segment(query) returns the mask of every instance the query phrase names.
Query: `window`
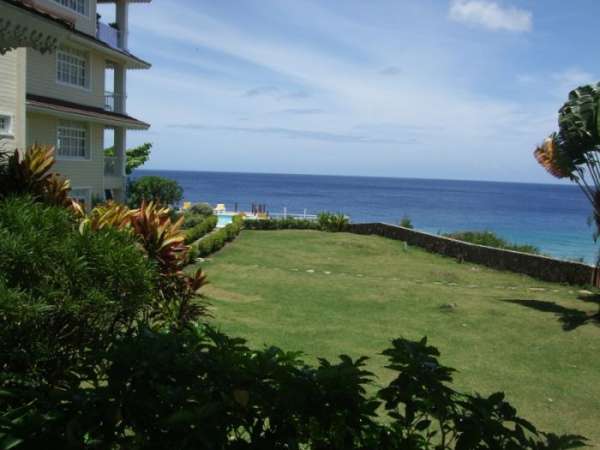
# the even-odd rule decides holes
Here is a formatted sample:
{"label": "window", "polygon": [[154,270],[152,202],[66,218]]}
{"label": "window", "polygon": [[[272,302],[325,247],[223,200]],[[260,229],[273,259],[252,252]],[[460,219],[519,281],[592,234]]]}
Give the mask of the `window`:
{"label": "window", "polygon": [[90,206],[91,200],[90,194],[92,189],[89,188],[72,188],[69,194],[71,198],[81,204],[84,209]]}
{"label": "window", "polygon": [[83,15],[87,16],[88,8],[88,0],[53,0],[54,2],[59,4],[64,7]]}
{"label": "window", "polygon": [[87,128],[84,124],[76,122],[61,122],[57,131],[57,146],[58,156],[71,159],[84,159],[88,158],[87,132]]}
{"label": "window", "polygon": [[57,81],[63,83],[83,88],[88,88],[88,60],[87,55],[83,52],[73,49],[62,47],[57,53]]}
{"label": "window", "polygon": [[4,135],[8,135],[12,134],[11,129],[11,116],[2,114],[0,114],[0,134]]}

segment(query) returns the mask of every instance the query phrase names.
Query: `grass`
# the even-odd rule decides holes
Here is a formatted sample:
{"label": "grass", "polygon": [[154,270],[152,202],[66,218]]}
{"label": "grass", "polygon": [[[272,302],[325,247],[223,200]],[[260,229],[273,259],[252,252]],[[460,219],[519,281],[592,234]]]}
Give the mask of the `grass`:
{"label": "grass", "polygon": [[307,361],[314,362],[317,355],[333,359],[341,353],[372,356],[369,367],[378,377],[377,384],[387,383],[389,376],[378,353],[395,337],[419,338],[425,336],[442,351],[442,362],[460,370],[455,376],[457,388],[487,394],[499,390],[504,391],[523,416],[531,420],[542,430],[584,434],[596,447],[600,445],[600,331],[595,313],[599,309],[589,296],[584,302],[579,288],[542,282],[513,273],[501,272],[439,256],[381,237],[290,230],[286,231],[244,231],[236,241],[201,265],[207,272],[211,284],[205,289],[215,321],[225,331],[247,338],[255,348],[267,344],[305,352]]}

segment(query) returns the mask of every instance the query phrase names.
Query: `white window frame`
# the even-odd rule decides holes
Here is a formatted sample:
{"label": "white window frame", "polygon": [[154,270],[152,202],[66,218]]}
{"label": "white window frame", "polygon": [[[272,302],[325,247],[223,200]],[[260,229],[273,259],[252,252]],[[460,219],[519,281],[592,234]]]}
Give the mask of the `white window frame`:
{"label": "white window frame", "polygon": [[[86,52],[73,48],[62,46],[56,51],[56,71],[55,75],[57,84],[87,91],[90,91],[91,81],[90,59],[88,54]],[[60,72],[61,64],[68,64],[71,66],[66,68],[65,72],[70,76],[69,70],[78,70],[78,67],[71,63],[61,61],[61,58],[70,58],[76,62],[83,63],[84,73],[83,72],[84,80],[84,84],[74,83],[68,80],[61,80],[59,76]]]}
{"label": "white window frame", "polygon": [[14,137],[14,116],[11,114],[0,112],[0,119],[6,121],[8,125],[3,128],[0,128],[0,136],[5,137]]}
{"label": "white window frame", "polygon": [[75,8],[69,5],[78,1],[78,0],[52,0],[56,5],[80,16],[85,17],[89,17],[90,5],[90,0],[80,0],[83,4],[84,12],[82,13]]}
{"label": "white window frame", "polygon": [[[76,161],[87,161],[91,160],[90,132],[89,127],[86,123],[82,122],[66,121],[62,121],[58,123],[56,130],[56,156],[57,160]],[[62,155],[60,146],[61,130],[70,131],[84,131],[85,135],[84,136],[85,156]],[[76,139],[73,136],[72,139]]]}
{"label": "white window frame", "polygon": [[[76,186],[78,187],[73,187],[70,192],[69,195],[72,199],[79,201],[83,199],[85,204],[84,206],[87,208],[91,208],[91,205],[92,189],[90,186],[82,187]],[[86,193],[82,196],[83,195],[75,195],[73,194],[78,191],[82,191]]]}

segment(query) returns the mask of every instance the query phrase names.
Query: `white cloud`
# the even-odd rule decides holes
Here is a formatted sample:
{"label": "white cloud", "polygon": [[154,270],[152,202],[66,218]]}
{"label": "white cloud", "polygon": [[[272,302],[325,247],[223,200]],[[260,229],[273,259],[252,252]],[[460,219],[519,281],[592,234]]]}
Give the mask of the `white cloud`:
{"label": "white cloud", "polygon": [[[420,43],[414,52],[390,39],[387,31],[376,28],[349,34],[362,44],[358,62],[326,46],[275,32],[258,32],[239,26],[227,16],[211,15],[202,10],[182,5],[176,9],[159,3],[152,8],[144,9],[134,23],[137,32],[146,33],[147,41],[165,42],[179,50],[171,55],[166,50],[155,70],[139,75],[139,83],[131,87],[133,104],[144,118],[153,109],[150,119],[168,138],[170,147],[175,141],[188,162],[202,163],[193,143],[200,137],[204,144],[222,148],[268,151],[290,166],[268,166],[268,170],[303,170],[292,165],[298,156],[293,150],[319,149],[319,158],[307,162],[322,171],[343,170],[343,164],[330,165],[327,155],[343,155],[341,159],[350,166],[356,164],[360,171],[366,171],[364,153],[353,153],[352,147],[368,147],[374,155],[372,169],[380,164],[379,174],[406,169],[405,175],[417,176],[428,170],[430,160],[449,177],[451,167],[463,174],[471,170],[470,162],[484,147],[499,167],[512,167],[494,177],[514,177],[512,159],[536,164],[528,151],[553,124],[536,120],[542,115],[537,108],[492,94],[484,95],[456,80],[456,62],[450,53],[441,51],[437,43]],[[294,91],[311,93],[309,100],[280,98],[282,93]],[[173,154],[157,155],[156,163],[173,168]],[[382,71],[388,75],[397,74],[399,68],[388,63],[402,60],[402,76],[381,76]],[[191,121],[195,128],[165,128],[168,123],[186,124]],[[254,156],[245,158],[240,152],[237,159],[255,167]],[[162,92],[160,101],[149,101],[147,92]],[[233,75],[242,75],[246,64],[252,72],[252,80]],[[353,127],[364,123],[375,124],[377,128],[361,129]],[[338,24],[330,22],[332,35],[337,36]],[[249,118],[243,126],[239,126],[239,117]],[[390,48],[383,52],[381,42],[387,42]],[[211,170],[217,170],[219,162],[216,157]],[[305,113],[326,110],[328,115]],[[198,57],[197,48],[203,49],[202,57]],[[280,153],[283,142],[288,151]],[[215,54],[216,58],[206,58],[206,54]],[[477,172],[478,179],[488,175]],[[255,73],[266,74],[259,80]]]}
{"label": "white cloud", "polygon": [[449,15],[452,20],[464,23],[477,25],[492,30],[501,30],[519,32],[531,31],[532,27],[532,13],[528,11],[512,7],[503,7],[496,3],[486,0],[455,0],[451,3]]}

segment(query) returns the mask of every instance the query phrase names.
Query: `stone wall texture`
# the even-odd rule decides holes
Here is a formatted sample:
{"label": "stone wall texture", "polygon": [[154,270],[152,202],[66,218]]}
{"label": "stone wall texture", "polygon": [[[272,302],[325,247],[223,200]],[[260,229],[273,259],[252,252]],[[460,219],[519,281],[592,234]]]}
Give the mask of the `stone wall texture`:
{"label": "stone wall texture", "polygon": [[393,225],[378,223],[364,223],[362,224],[351,224],[349,231],[356,234],[369,235],[376,235],[405,242],[410,245],[420,247],[431,252],[500,270],[505,270],[528,275],[541,280],[579,285],[598,285],[594,267],[585,264],[554,259],[548,257],[528,254],[478,245],[426,233]]}

